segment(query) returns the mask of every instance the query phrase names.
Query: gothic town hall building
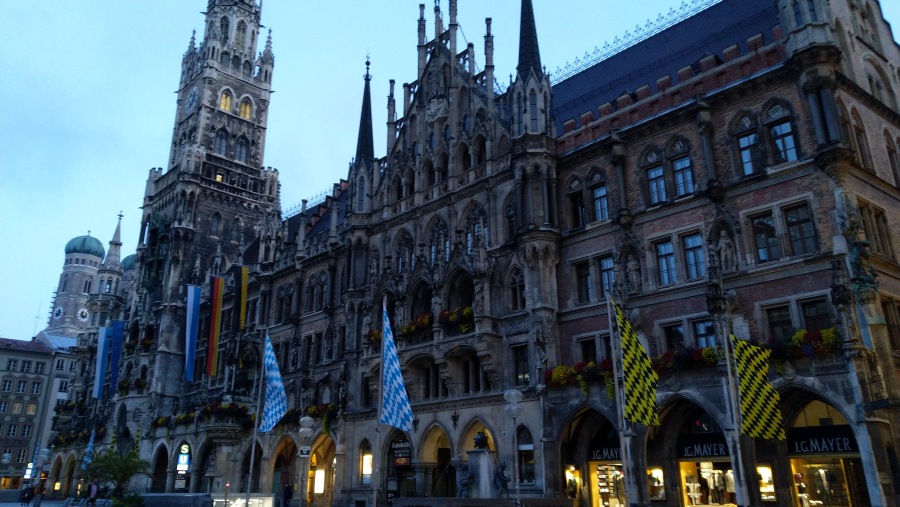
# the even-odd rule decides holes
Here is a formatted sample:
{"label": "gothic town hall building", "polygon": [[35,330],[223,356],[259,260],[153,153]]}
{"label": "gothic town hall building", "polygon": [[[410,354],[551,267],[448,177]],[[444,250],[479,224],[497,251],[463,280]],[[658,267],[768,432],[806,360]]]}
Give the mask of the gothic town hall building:
{"label": "gothic town hall building", "polygon": [[[735,471],[744,470],[750,505],[898,506],[900,497],[900,243],[890,224],[900,222],[900,52],[876,0],[715,0],[591,64],[550,76],[541,61],[538,25],[530,0],[521,1],[518,62],[495,62],[490,17],[484,22],[484,48],[458,43],[457,0],[417,13],[418,75],[391,89],[383,114],[373,115],[367,61],[355,158],[327,196],[289,215],[281,210],[278,171],[263,165],[274,62],[273,41],[262,33],[261,1],[208,0],[202,37],[192,37],[182,60],[170,157],[165,167],[150,169],[143,198],[140,240],[133,255],[120,260],[118,232],[107,261],[90,252],[93,271],[71,266],[61,277],[59,331],[77,335],[79,368],[70,385],[70,402],[58,408],[49,480],[62,498],[77,489],[86,440],[96,433],[96,446],[136,447],[153,468],[131,488],[153,492],[280,496],[284,482],[295,490],[294,500],[313,506],[434,505],[434,497],[457,497],[476,434],[482,433],[497,462],[507,460],[511,491],[534,505],[691,505],[735,503]],[[778,392],[787,439],[766,441],[737,434],[723,348],[731,335],[770,348],[768,380]],[[609,300],[621,305],[659,376],[656,403],[661,426],[620,426],[610,365],[616,354]],[[411,432],[377,424],[381,384],[382,302],[386,301],[414,419]],[[274,345],[287,392],[289,412],[270,433],[254,435],[262,341],[266,332]],[[114,385],[108,369],[99,381],[103,397],[93,398],[98,327],[112,319],[125,321],[123,350]],[[203,286],[199,338],[194,350],[186,350],[186,285]],[[224,311],[211,316],[210,281],[224,276]],[[248,303],[241,309],[235,266],[249,266]],[[378,157],[371,125],[386,117],[388,142]],[[504,392],[519,390],[522,414],[511,418]],[[516,73],[507,86],[498,84],[495,63]],[[185,358],[193,354],[196,376],[185,381]],[[630,439],[634,460],[621,459],[622,438]],[[218,346],[210,347],[210,326],[220,325]],[[68,293],[91,283],[83,302]],[[212,376],[203,367],[213,358],[219,366]]]}

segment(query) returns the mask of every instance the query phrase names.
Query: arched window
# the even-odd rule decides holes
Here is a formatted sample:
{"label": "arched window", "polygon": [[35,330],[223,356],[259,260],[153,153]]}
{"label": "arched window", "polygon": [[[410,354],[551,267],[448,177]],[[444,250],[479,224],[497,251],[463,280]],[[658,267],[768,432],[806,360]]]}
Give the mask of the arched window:
{"label": "arched window", "polygon": [[232,102],[232,97],[231,93],[227,90],[223,90],[220,97],[219,108],[227,112],[231,112]]}
{"label": "arched window", "polygon": [[91,292],[92,286],[92,279],[88,278],[89,279],[85,280],[83,293],[88,294]]}
{"label": "arched window", "polygon": [[327,284],[328,278],[326,274],[322,273],[319,277],[317,294],[316,309],[319,310],[324,310],[327,298]]}
{"label": "arched window", "polygon": [[571,222],[571,227],[575,228],[584,226],[586,223],[586,215],[583,186],[580,180],[575,179],[568,184],[567,195],[570,204]]}
{"label": "arched window", "polygon": [[240,109],[240,116],[245,119],[249,120],[251,116],[251,103],[249,99],[245,99],[241,102]]}
{"label": "arched window", "polygon": [[537,96],[536,91],[532,90],[529,95],[529,104],[530,126],[530,132],[534,133],[538,132],[538,121],[537,100]]}
{"label": "arched window", "polygon": [[777,104],[769,108],[766,114],[766,122],[769,135],[769,140],[774,164],[797,161],[798,159],[797,146],[794,135],[789,111],[782,104]]}
{"label": "arched window", "polygon": [[105,281],[103,288],[103,291],[107,294],[111,292],[112,286],[112,278],[110,278]]}
{"label": "arched window", "polygon": [[364,177],[360,177],[356,189],[357,205],[356,203],[357,212],[365,212],[365,193],[366,181]]}
{"label": "arched window", "polygon": [[668,192],[662,158],[657,151],[651,150],[643,157],[644,173],[646,179],[648,204],[651,206],[659,205],[668,201]]}
{"label": "arched window", "polygon": [[233,222],[232,226],[231,239],[240,243],[241,237],[240,238],[242,228],[241,219],[236,217]]}
{"label": "arched window", "polygon": [[509,281],[510,307],[510,311],[516,311],[524,309],[526,304],[525,295],[525,287],[524,278],[520,269],[519,268],[515,268],[510,276]]}
{"label": "arched window", "polygon": [[209,234],[217,236],[219,233],[220,226],[221,220],[219,214],[215,213],[211,218],[210,223],[210,229]]}
{"label": "arched window", "polygon": [[763,154],[757,130],[757,124],[751,117],[744,115],[737,121],[735,131],[735,138],[738,149],[739,159],[743,175],[750,175],[763,170]]}
{"label": "arched window", "polygon": [[64,278],[62,284],[61,291],[62,293],[67,292],[68,280],[68,278]]}
{"label": "arched window", "polygon": [[852,123],[854,139],[857,151],[858,161],[861,166],[868,170],[873,171],[874,167],[868,145],[866,132],[862,121],[855,109],[852,113]]}
{"label": "arched window", "polygon": [[234,43],[234,47],[243,51],[246,40],[246,32],[247,26],[244,21],[240,21],[237,26]]}
{"label": "arched window", "polygon": [[214,145],[214,152],[220,155],[225,155],[227,150],[227,133],[223,130],[219,130],[216,134]]}
{"label": "arched window", "polygon": [[535,449],[531,433],[523,426],[517,428],[516,437],[516,444],[520,484],[535,484]]}
{"label": "arched window", "polygon": [[230,30],[230,23],[228,18],[223,16],[220,21],[220,41],[223,46],[227,44]]}
{"label": "arched window", "polygon": [[248,148],[248,142],[246,138],[242,137],[237,140],[235,151],[235,160],[240,161],[238,162],[246,163],[247,161],[249,149]]}

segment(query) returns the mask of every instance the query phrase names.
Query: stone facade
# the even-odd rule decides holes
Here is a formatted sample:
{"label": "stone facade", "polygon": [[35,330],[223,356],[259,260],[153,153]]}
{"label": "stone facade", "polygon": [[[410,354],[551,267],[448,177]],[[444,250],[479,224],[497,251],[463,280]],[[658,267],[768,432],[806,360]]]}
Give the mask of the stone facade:
{"label": "stone facade", "polygon": [[[275,170],[261,168],[272,57],[271,40],[254,60],[260,13],[254,3],[210,1],[203,44],[191,43],[184,59],[170,168],[150,171],[134,284],[120,317],[128,322],[123,373],[130,386],[91,408],[90,424],[112,428],[120,445],[136,444],[153,466],[149,491],[246,492],[248,471],[253,493],[275,493],[287,481],[312,505],[371,505],[372,499],[417,506],[415,498],[457,496],[464,463],[474,464],[474,438],[482,433],[497,460],[509,459],[515,493],[529,499],[562,499],[580,506],[631,504],[689,505],[704,503],[897,505],[900,326],[900,268],[890,224],[900,218],[900,120],[898,103],[900,52],[875,2],[719,2],[623,51],[554,83],[541,64],[530,0],[524,0],[517,74],[507,90],[495,86],[491,23],[485,22],[484,71],[475,72],[475,46],[457,47],[456,0],[445,19],[437,6],[431,41],[423,5],[418,20],[418,79],[402,87],[402,112],[392,84],[387,106],[388,144],[383,159],[374,155],[369,77],[366,73],[357,155],[330,195],[282,218]],[[771,348],[770,382],[778,391],[788,439],[770,442],[737,435],[726,345],[730,334]],[[611,298],[622,306],[660,376],[657,394],[659,428],[620,422],[612,364],[619,351],[610,313]],[[391,322],[415,419],[409,433],[378,424],[383,305]],[[276,348],[291,410],[274,432],[251,439],[259,383],[260,343],[267,334]],[[195,370],[217,354],[219,372],[184,382],[185,285],[205,287]],[[227,276],[219,349],[209,352],[209,279]],[[233,265],[250,265],[247,326],[241,330]],[[59,448],[51,475],[58,477],[79,458],[76,448]],[[509,417],[504,391],[521,390],[521,415]],[[299,416],[314,417],[312,437],[300,437]],[[179,454],[189,455],[188,474],[178,473]],[[235,45],[242,22],[251,43]]]}

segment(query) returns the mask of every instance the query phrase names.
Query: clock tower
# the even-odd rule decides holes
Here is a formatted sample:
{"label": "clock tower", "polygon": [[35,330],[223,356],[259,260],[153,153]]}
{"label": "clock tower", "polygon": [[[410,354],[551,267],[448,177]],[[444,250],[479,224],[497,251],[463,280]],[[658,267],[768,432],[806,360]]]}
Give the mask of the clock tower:
{"label": "clock tower", "polygon": [[166,168],[151,168],[145,190],[134,295],[126,339],[153,343],[155,360],[149,364],[162,396],[175,395],[183,369],[186,284],[202,284],[211,275],[223,274],[233,265],[252,261],[243,258],[246,246],[255,238],[255,230],[266,218],[280,217],[278,172],[262,165],[274,60],[270,31],[260,46],[261,1],[253,0],[208,0],[202,40],[194,32],[182,60],[170,153]]}

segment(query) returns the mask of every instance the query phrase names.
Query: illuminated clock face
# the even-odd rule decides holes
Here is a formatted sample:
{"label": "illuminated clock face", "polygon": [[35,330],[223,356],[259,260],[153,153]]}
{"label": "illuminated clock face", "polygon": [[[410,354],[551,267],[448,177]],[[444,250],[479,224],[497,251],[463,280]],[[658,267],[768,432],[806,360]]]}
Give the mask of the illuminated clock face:
{"label": "illuminated clock face", "polygon": [[53,313],[54,318],[58,319],[62,317],[63,313],[63,312],[62,308],[56,308]]}
{"label": "illuminated clock face", "polygon": [[89,311],[87,309],[83,308],[78,311],[77,315],[79,320],[83,322],[87,321],[90,315]]}

